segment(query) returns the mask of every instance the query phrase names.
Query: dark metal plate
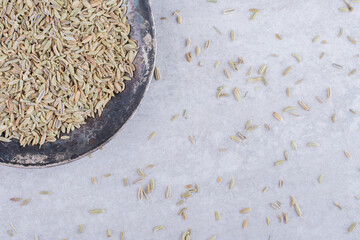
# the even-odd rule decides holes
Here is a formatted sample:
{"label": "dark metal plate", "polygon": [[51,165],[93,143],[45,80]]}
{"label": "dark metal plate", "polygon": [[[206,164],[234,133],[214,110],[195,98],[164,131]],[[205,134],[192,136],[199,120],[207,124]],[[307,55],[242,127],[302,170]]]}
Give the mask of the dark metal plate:
{"label": "dark metal plate", "polygon": [[149,86],[152,77],[155,59],[156,48],[155,31],[154,22],[150,6],[149,0],[128,0],[128,16],[131,27],[131,38],[138,40],[139,52],[135,60],[136,71],[132,80],[127,82],[125,91],[121,94],[117,94],[106,106],[101,117],[89,118],[86,124],[72,132],[69,140],[58,140],[53,143],[46,143],[39,150],[39,146],[33,146],[21,147],[18,142],[14,140],[9,143],[0,143],[0,164],[16,167],[33,168],[56,166],[74,161],[96,150],[110,140],[132,116],[141,102]]}

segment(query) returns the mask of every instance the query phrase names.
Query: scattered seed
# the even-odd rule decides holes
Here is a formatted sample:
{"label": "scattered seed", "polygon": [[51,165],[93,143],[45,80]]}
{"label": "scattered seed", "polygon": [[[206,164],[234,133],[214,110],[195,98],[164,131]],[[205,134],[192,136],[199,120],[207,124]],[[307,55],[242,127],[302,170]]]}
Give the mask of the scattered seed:
{"label": "scattered seed", "polygon": [[155,130],[154,132],[152,132],[148,138],[148,141],[152,140],[155,136],[156,134]]}
{"label": "scattered seed", "polygon": [[259,82],[264,78],[262,77],[255,77],[257,78],[252,78],[248,79],[248,82],[255,83]]}
{"label": "scattered seed", "polygon": [[235,12],[237,10],[234,8],[230,8],[232,9],[224,9],[222,12],[222,14],[230,14]]}
{"label": "scattered seed", "polygon": [[112,230],[111,229],[107,229],[107,235],[109,239],[112,235]]}
{"label": "scattered seed", "polygon": [[292,207],[293,207],[295,203],[295,197],[292,195],[290,195],[290,200],[291,198],[290,205]]}
{"label": "scattered seed", "polygon": [[233,91],[234,95],[236,99],[236,100],[240,102],[241,100],[241,94],[238,88],[236,86]]}
{"label": "scattered seed", "polygon": [[178,24],[181,24],[182,23],[182,19],[181,15],[177,15],[177,20]]}
{"label": "scattered seed", "polygon": [[153,232],[157,232],[157,231],[165,229],[165,227],[161,225],[154,227]]}
{"label": "scattered seed", "polygon": [[231,76],[230,75],[229,71],[226,69],[224,69],[224,73],[227,78],[230,79]]}
{"label": "scattered seed", "polygon": [[88,213],[93,214],[100,214],[105,212],[105,210],[103,209],[93,209],[88,211],[90,212]]}
{"label": "scattered seed", "polygon": [[288,87],[286,90],[286,94],[289,98],[290,96],[290,89]]}
{"label": "scattered seed", "polygon": [[292,66],[289,66],[288,69],[287,67],[283,73],[283,76],[289,75],[287,74],[292,70]]}
{"label": "scattered seed", "polygon": [[211,236],[213,237],[208,238],[208,240],[216,240],[216,236]]}
{"label": "scattered seed", "polygon": [[322,184],[323,174],[321,174],[318,178],[319,185],[320,184]]}
{"label": "scattered seed", "polygon": [[278,120],[279,121],[283,121],[283,119],[280,114],[276,113],[278,112],[273,112],[273,114],[274,118]]}
{"label": "scattered seed", "polygon": [[215,26],[212,27],[222,36],[223,35],[221,31]]}
{"label": "scattered seed", "polygon": [[259,68],[258,73],[262,75],[262,74],[266,73],[267,69],[267,65],[265,64],[264,64]]}
{"label": "scattered seed", "polygon": [[18,234],[18,232],[14,225],[12,224],[14,223],[10,223],[11,226],[16,234]]}
{"label": "scattered seed", "polygon": [[150,180],[149,189],[151,193],[153,191],[155,187],[155,183],[154,179],[152,179]]}
{"label": "scattered seed", "polygon": [[290,114],[297,117],[300,116],[298,113],[294,112],[289,112],[289,114]]}
{"label": "scattered seed", "polygon": [[265,187],[263,190],[264,194],[266,191],[267,193],[268,187]]}
{"label": "scattered seed", "polygon": [[282,40],[281,36],[277,33],[274,35],[280,40]]}
{"label": "scattered seed", "polygon": [[123,179],[124,183],[125,186],[129,186],[128,181],[128,180],[129,179],[125,178]]}
{"label": "scattered seed", "polygon": [[171,189],[170,185],[168,185],[167,190],[165,197],[167,199],[169,199],[171,196]]}
{"label": "scattered seed", "polygon": [[235,180],[233,176],[230,182],[229,189],[232,190],[234,186],[235,182]]}
{"label": "scattered seed", "polygon": [[339,11],[344,12],[349,12],[349,9],[344,7],[340,7],[339,10]]}
{"label": "scattered seed", "polygon": [[136,184],[141,182],[145,179],[143,178],[138,178],[140,179],[135,179],[137,180],[133,181],[133,184]]}
{"label": "scattered seed", "polygon": [[84,227],[81,223],[79,226],[78,234],[81,234],[83,231]]}
{"label": "scattered seed", "polygon": [[347,38],[351,43],[356,45],[357,43],[357,41],[353,38],[351,36],[347,36]]}
{"label": "scattered seed", "polygon": [[250,132],[259,128],[261,126],[257,125],[256,125],[249,127],[247,130],[247,132]]}
{"label": "scattered seed", "polygon": [[304,80],[304,78],[295,82],[296,85],[301,84]]}
{"label": "scattered seed", "polygon": [[190,142],[193,144],[195,144],[195,139],[191,134],[189,137]]}
{"label": "scattered seed", "polygon": [[265,128],[269,131],[271,130],[269,125],[268,124],[264,124]]}
{"label": "scattered seed", "polygon": [[187,216],[185,212],[186,209],[187,211],[187,208],[185,208],[181,209],[181,211],[179,213],[179,215],[183,217],[185,221],[186,219],[187,221]]}
{"label": "scattered seed", "polygon": [[185,110],[184,108],[183,114],[183,118],[188,119],[187,112],[186,108]]}
{"label": "scattered seed", "polygon": [[257,17],[258,13],[258,12],[254,12],[250,19],[251,22],[253,20]]}
{"label": "scattered seed", "polygon": [[205,43],[205,44],[204,48],[207,49],[210,47],[210,40],[207,40]]}
{"label": "scattered seed", "polygon": [[138,189],[138,199],[141,201],[143,198],[144,194],[144,190],[140,187]]}
{"label": "scattered seed", "polygon": [[191,39],[189,36],[186,41],[186,47],[190,47],[191,43]]}
{"label": "scattered seed", "polygon": [[252,74],[253,70],[253,66],[251,66],[247,73],[247,76],[250,76]]}
{"label": "scattered seed", "polygon": [[345,4],[346,4],[348,9],[349,9],[350,12],[353,11],[353,7],[351,6],[347,0],[344,0]]}
{"label": "scattered seed", "polygon": [[334,123],[338,122],[336,120],[336,113],[335,111],[331,118],[333,123]]}
{"label": "scattered seed", "polygon": [[182,236],[181,240],[190,240],[191,233],[191,229],[189,229],[189,230],[183,233]]}
{"label": "scattered seed", "polygon": [[291,111],[296,110],[296,107],[288,106],[289,107],[285,107],[283,110],[283,112]]}
{"label": "scattered seed", "polygon": [[220,221],[221,217],[220,219],[220,213],[217,211],[215,211],[215,216],[217,221]]}
{"label": "scattered seed", "polygon": [[21,201],[23,199],[21,198],[10,198],[11,201],[16,202]]}
{"label": "scattered seed", "polygon": [[180,199],[182,200],[178,201],[176,205],[178,206],[182,205],[185,201],[185,199]]}
{"label": "scattered seed", "polygon": [[349,109],[350,112],[354,114],[356,114],[356,111],[352,110],[354,109]]}
{"label": "scattered seed", "polygon": [[181,197],[186,198],[188,198],[192,196],[192,192],[188,191],[187,191],[181,195]]}
{"label": "scattered seed", "polygon": [[333,202],[335,203],[333,204],[341,210],[343,210],[342,206],[338,203],[337,202]]}
{"label": "scattered seed", "polygon": [[173,13],[172,15],[174,16],[177,15],[182,11],[178,10],[174,12]]}
{"label": "scattered seed", "polygon": [[196,56],[199,56],[201,52],[201,50],[200,46],[197,46],[196,49]]}
{"label": "scattered seed", "polygon": [[319,58],[322,59],[324,57],[325,53],[326,52],[322,52]]}
{"label": "scattered seed", "polygon": [[350,76],[354,75],[357,71],[357,69],[354,69],[347,75]]}
{"label": "scattered seed", "polygon": [[266,221],[268,226],[270,226],[270,221],[269,217],[266,217]]}
{"label": "scattered seed", "polygon": [[354,222],[353,225],[352,223],[348,230],[349,233],[353,232],[358,225],[358,222]]}
{"label": "scattered seed", "polygon": [[21,205],[21,206],[25,206],[29,201],[29,199],[25,199]]}
{"label": "scattered seed", "polygon": [[350,159],[351,159],[351,156],[349,152],[345,150],[344,152],[347,158]]}
{"label": "scattered seed", "polygon": [[244,230],[247,226],[247,221],[246,218],[243,222],[242,226]]}
{"label": "scattered seed", "polygon": [[321,145],[319,143],[315,142],[309,142],[309,144],[308,142],[306,146],[309,147],[318,147]]}
{"label": "scattered seed", "polygon": [[46,195],[50,195],[53,194],[49,191],[40,191],[39,194]]}
{"label": "scattered seed", "polygon": [[302,216],[302,212],[298,204],[296,203],[294,203],[295,210],[298,216],[301,217]]}
{"label": "scattered seed", "polygon": [[147,177],[146,176],[140,168],[138,169],[137,170],[138,174],[142,177],[145,178],[143,177]]}
{"label": "scattered seed", "polygon": [[215,68],[219,67],[220,63],[220,61],[217,61],[215,64]]}
{"label": "scattered seed", "polygon": [[288,152],[286,151],[284,151],[284,156],[285,160],[287,160],[288,162],[289,157],[288,156]]}
{"label": "scattered seed", "polygon": [[314,37],[312,41],[314,43],[315,43],[320,39],[321,35],[318,35]]}
{"label": "scattered seed", "polygon": [[240,210],[240,213],[245,214],[251,212],[251,208],[244,208]]}
{"label": "scattered seed", "polygon": [[245,126],[246,131],[247,130],[251,127],[253,120],[251,119],[249,120],[248,120]]}
{"label": "scattered seed", "polygon": [[283,212],[284,219],[284,223],[287,224],[289,219],[288,214],[285,212]]}
{"label": "scattered seed", "polygon": [[323,103],[323,100],[320,98],[322,97],[316,96],[316,100],[317,99],[319,103]]}
{"label": "scattered seed", "polygon": [[338,64],[334,63],[332,65],[334,68],[341,69],[344,67]]}
{"label": "scattered seed", "polygon": [[306,105],[303,101],[299,101],[299,104],[304,110],[309,111],[310,111],[310,109],[307,104]]}
{"label": "scattered seed", "polygon": [[282,165],[284,162],[284,160],[279,160],[277,161],[276,161],[274,165],[277,166]]}
{"label": "scattered seed", "polygon": [[236,35],[235,30],[232,30],[230,34],[232,42],[233,41],[237,40],[236,39]]}
{"label": "scattered seed", "polygon": [[97,182],[95,177],[94,177],[91,178],[93,184],[95,184],[96,186]]}
{"label": "scattered seed", "polygon": [[175,114],[171,119],[171,121],[175,121],[178,117],[178,114]]}
{"label": "scattered seed", "polygon": [[332,91],[331,87],[328,87],[327,92],[327,96],[329,100],[332,96]]}
{"label": "scattered seed", "polygon": [[236,142],[239,142],[243,143],[242,139],[240,137],[234,136],[230,136],[230,140],[231,139]]}
{"label": "scattered seed", "polygon": [[295,53],[293,53],[292,56],[296,58],[299,63],[302,61],[301,57],[299,55]]}
{"label": "scattered seed", "polygon": [[186,53],[186,58],[188,62],[191,62],[192,57],[192,53],[190,52],[188,53]]}
{"label": "scattered seed", "polygon": [[297,150],[298,149],[297,144],[293,141],[291,141],[291,145],[294,150]]}
{"label": "scattered seed", "polygon": [[155,67],[154,73],[155,79],[156,80],[160,80],[161,78],[161,76],[160,71],[158,67]]}
{"label": "scattered seed", "polygon": [[343,35],[344,31],[345,30],[341,27],[340,26],[339,35],[338,33],[337,37],[341,37]]}

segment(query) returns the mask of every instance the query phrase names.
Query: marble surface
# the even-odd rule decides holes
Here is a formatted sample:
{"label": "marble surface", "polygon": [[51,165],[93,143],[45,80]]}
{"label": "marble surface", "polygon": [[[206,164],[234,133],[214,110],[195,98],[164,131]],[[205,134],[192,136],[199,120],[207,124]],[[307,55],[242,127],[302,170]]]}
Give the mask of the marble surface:
{"label": "marble surface", "polygon": [[[277,1],[255,0],[251,1],[223,0],[213,3],[203,0],[153,0],[152,5],[156,22],[158,47],[157,64],[161,71],[161,80],[153,82],[139,110],[122,131],[100,151],[73,163],[53,168],[36,170],[18,169],[0,166],[1,183],[0,188],[0,239],[33,239],[37,234],[40,240],[73,239],[108,239],[106,232],[110,228],[113,233],[111,239],[120,239],[120,232],[125,231],[125,240],[144,239],[179,239],[188,228],[192,229],[191,239],[204,240],[216,235],[218,239],[322,239],[360,239],[360,228],[348,233],[349,226],[360,219],[360,201],[353,196],[360,195],[359,129],[360,123],[359,72],[349,78],[348,73],[359,66],[359,46],[347,41],[348,34],[360,42],[359,14],[360,4],[352,3],[355,11],[346,13],[337,10],[345,5],[342,0],[321,1],[315,0],[293,1],[281,0]],[[268,86],[258,83],[248,83],[246,73],[254,65],[254,78],[261,64],[268,64]],[[199,184],[200,191],[187,200],[182,206],[176,206],[187,184]],[[153,177],[156,189],[149,195],[149,200],[137,200],[138,186],[145,187]],[[246,133],[247,139],[244,144],[234,142],[228,137],[239,132]],[[241,56],[245,63],[239,66],[239,73],[229,69],[228,60],[236,61]],[[290,202],[291,193],[302,210],[302,217],[298,217]],[[261,128],[248,133],[244,128],[249,118]],[[223,85],[230,96],[216,99],[216,88]],[[132,184],[138,177],[137,168],[142,168],[147,176],[140,184]],[[21,202],[10,202],[11,197],[30,198],[29,204],[20,207]],[[235,100],[232,94],[233,87],[238,87],[243,97],[241,103]],[[296,106],[297,117],[281,111],[286,106]],[[290,159],[276,168],[273,163],[284,158],[283,154],[287,149]],[[256,19],[250,22],[250,8],[261,9]],[[288,213],[288,224],[280,223],[277,214]],[[105,213],[91,216],[88,211],[96,208],[106,209]],[[172,13],[181,9],[182,24],[178,24]],[[271,114],[275,111],[281,113],[285,121],[279,123]],[[307,112],[300,108],[298,100],[306,102],[312,109]],[[270,208],[270,202],[282,202],[280,211]],[[7,233],[13,223],[19,233],[11,237]],[[187,221],[183,220],[177,213],[186,206]],[[237,8],[233,14],[223,15],[222,9]],[[185,53],[193,51],[192,63],[186,62]],[[165,200],[166,189],[170,184],[173,196]],[[231,42],[230,31],[235,29],[237,41]],[[247,207],[253,208],[249,214],[240,214],[240,210]],[[185,47],[186,37],[191,37],[192,43],[190,49]],[[306,147],[307,142],[318,142],[321,147]],[[201,56],[195,56],[194,51],[197,45],[201,46]],[[166,228],[153,234],[153,227],[162,225]],[[294,67],[287,76],[281,76],[288,66]],[[291,53],[298,53],[303,61],[298,63]],[[236,180],[234,188],[229,191],[229,184],[232,177]],[[332,88],[332,99],[327,99],[327,87]],[[221,221],[215,221],[215,210],[220,211]],[[290,140],[297,142],[298,150],[292,150]],[[311,41],[318,33],[322,36],[316,44]],[[209,50],[203,47],[206,40],[212,41]],[[126,188],[123,183],[124,176],[132,183]],[[83,234],[77,234],[80,223],[84,225]],[[227,79],[224,74],[224,68],[229,70],[231,78]],[[51,191],[52,195],[39,195],[42,190]],[[152,131],[158,132],[150,142],[148,138]],[[214,30],[213,25],[222,30],[222,37]],[[351,159],[345,158],[344,149],[351,153]],[[337,123],[332,123],[331,116],[336,112]],[[180,115],[176,121],[169,121],[175,113]],[[320,104],[314,96],[320,96],[325,102]],[[287,97],[284,90],[291,88],[291,96]],[[189,142],[189,135],[194,136],[196,144]],[[241,227],[245,218],[248,222],[247,229]],[[155,168],[144,170],[148,164],[155,164]],[[343,36],[337,37],[341,26],[344,30]],[[270,132],[263,127],[266,122],[271,126]],[[182,117],[183,110],[187,108],[187,119]],[[333,62],[344,67],[339,69],[333,67]],[[266,217],[270,217],[271,225],[266,226]],[[318,184],[318,177],[323,174],[322,184]],[[91,181],[91,177],[98,178],[95,186]],[[213,67],[218,59],[221,63],[218,68]],[[284,181],[283,187],[279,188],[279,179]],[[275,37],[275,33],[281,34],[281,41]],[[334,201],[342,206],[342,210],[335,206]],[[216,181],[218,176],[222,177],[221,184]],[[304,77],[302,84],[294,83]],[[359,112],[353,115],[348,108]],[[112,173],[112,177],[104,178],[107,173]],[[220,152],[219,148],[226,148],[227,152]],[[323,51],[325,57],[318,59]],[[202,60],[203,68],[197,65]],[[269,55],[278,54],[278,58]]]}

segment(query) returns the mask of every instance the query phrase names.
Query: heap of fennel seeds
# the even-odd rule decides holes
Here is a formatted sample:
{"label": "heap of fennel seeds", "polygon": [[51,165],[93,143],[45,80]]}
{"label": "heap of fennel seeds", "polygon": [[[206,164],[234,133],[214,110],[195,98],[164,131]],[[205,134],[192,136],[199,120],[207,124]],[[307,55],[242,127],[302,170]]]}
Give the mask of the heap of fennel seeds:
{"label": "heap of fennel seeds", "polygon": [[137,42],[129,37],[130,27],[126,15],[127,7],[123,6],[123,0],[81,0],[20,0],[14,1],[0,0],[0,128],[0,141],[8,142],[12,139],[18,139],[21,146],[41,144],[57,141],[61,133],[69,133],[84,124],[87,117],[95,117],[96,113],[100,116],[106,104],[117,93],[121,93],[125,88],[125,81],[132,79],[135,69],[133,62],[137,54]]}

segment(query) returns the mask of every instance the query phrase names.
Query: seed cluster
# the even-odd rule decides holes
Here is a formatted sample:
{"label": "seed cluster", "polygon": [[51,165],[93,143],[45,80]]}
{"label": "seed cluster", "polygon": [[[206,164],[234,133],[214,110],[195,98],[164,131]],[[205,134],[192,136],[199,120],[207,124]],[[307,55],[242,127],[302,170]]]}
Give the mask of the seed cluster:
{"label": "seed cluster", "polygon": [[126,15],[127,7],[123,6],[123,0],[111,0],[104,2],[100,0],[85,1],[75,0],[61,0],[46,1],[36,0],[14,1],[0,0],[0,7],[0,120],[0,141],[8,142],[12,139],[18,139],[21,146],[41,144],[57,141],[61,133],[67,134],[84,124],[87,117],[95,117],[95,114],[101,115],[105,106],[115,94],[124,91],[126,81],[131,80],[135,67],[133,63],[137,53],[137,42],[129,38],[130,28]]}

